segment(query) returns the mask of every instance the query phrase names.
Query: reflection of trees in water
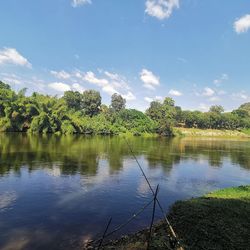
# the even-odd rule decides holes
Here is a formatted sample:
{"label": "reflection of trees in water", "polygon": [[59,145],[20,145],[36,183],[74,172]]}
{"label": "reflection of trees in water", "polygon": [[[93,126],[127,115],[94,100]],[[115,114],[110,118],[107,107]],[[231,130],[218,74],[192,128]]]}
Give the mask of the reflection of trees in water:
{"label": "reflection of trees in water", "polygon": [[227,140],[215,139],[193,138],[182,138],[181,141],[177,143],[182,145],[183,151],[188,157],[192,157],[197,160],[204,159],[208,160],[210,166],[220,167],[225,159],[229,159],[234,164],[239,164],[242,168],[250,169],[250,141],[244,140]]}
{"label": "reflection of trees in water", "polygon": [[[11,134],[0,134],[0,175],[6,174],[12,170],[16,174],[20,174],[20,167],[26,165],[31,173],[34,169],[43,168],[52,169],[56,166],[60,168],[61,174],[74,174],[79,173],[85,175],[96,175],[101,158],[108,161],[110,173],[116,172],[123,169],[124,159],[132,157],[125,140],[120,137],[104,137],[68,136],[17,134]],[[150,168],[162,167],[166,171],[171,171],[173,165],[178,164],[181,160],[186,158],[196,161],[203,159],[207,160],[211,166],[220,167],[226,157],[231,159],[232,163],[237,164],[247,169],[250,169],[250,142],[246,141],[214,140],[194,138],[176,138],[172,139],[160,138],[153,138],[131,137],[129,141],[134,150],[134,153],[138,156],[144,156],[147,161]]]}

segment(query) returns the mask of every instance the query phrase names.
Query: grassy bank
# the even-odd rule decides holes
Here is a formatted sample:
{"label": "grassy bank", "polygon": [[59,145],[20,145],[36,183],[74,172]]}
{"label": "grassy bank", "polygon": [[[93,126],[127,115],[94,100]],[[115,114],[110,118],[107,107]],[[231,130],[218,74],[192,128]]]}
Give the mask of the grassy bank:
{"label": "grassy bank", "polygon": [[245,129],[245,130],[240,131],[236,130],[224,130],[210,129],[206,129],[188,128],[174,128],[174,134],[178,136],[178,135],[194,137],[222,137],[226,138],[235,137],[243,137],[245,138],[250,137],[250,130]]}
{"label": "grassy bank", "polygon": [[[199,198],[195,198],[185,201],[179,201],[174,204],[169,215],[170,220],[181,241],[182,245],[184,249],[197,250],[208,249],[243,250],[250,249],[250,186],[240,186],[240,187],[224,189],[211,193]],[[109,242],[103,249],[118,249],[135,250],[146,249],[146,238],[149,230],[144,230],[133,235],[126,236],[116,241]],[[170,249],[168,241],[166,229],[167,227],[164,222],[159,222],[154,229],[152,244],[150,249]]]}

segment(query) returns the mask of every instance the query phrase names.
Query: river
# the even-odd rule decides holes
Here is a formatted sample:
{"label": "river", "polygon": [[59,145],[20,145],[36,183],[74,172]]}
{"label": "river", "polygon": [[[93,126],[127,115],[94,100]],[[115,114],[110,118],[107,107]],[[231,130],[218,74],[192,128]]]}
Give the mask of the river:
{"label": "river", "polygon": [[[110,217],[112,218],[111,230],[125,221],[151,199],[152,195],[132,155],[124,138],[118,136],[114,137],[56,136],[21,134],[0,134],[0,249],[6,250],[11,249],[39,250],[46,249],[79,249],[84,241],[98,237],[103,231]],[[159,198],[166,212],[176,200],[199,196],[215,189],[246,184],[250,184],[250,140],[203,138],[153,138],[133,137],[128,139],[137,158],[154,188],[159,184]],[[122,234],[134,232],[149,225],[152,208],[148,208],[143,214],[122,230],[113,236],[118,237]],[[161,218],[161,213],[157,209],[156,220]]]}

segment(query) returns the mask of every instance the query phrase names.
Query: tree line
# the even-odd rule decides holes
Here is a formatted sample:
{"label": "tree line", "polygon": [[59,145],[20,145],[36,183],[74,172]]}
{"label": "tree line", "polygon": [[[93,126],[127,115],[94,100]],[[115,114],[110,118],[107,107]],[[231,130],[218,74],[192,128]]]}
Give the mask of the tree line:
{"label": "tree line", "polygon": [[120,94],[113,94],[111,98],[111,102],[109,106],[102,104],[102,99],[100,93],[95,90],[87,90],[82,93],[75,91],[66,91],[62,97],[45,95],[35,92],[30,96],[25,95],[27,89],[23,89],[18,92],[13,91],[9,85],[0,80],[0,131],[5,132],[25,132],[48,133],[75,134],[96,134],[109,135],[129,132],[135,135],[139,135],[145,133],[156,133],[168,136],[173,135],[173,127],[224,129],[237,129],[250,128],[250,103],[245,104],[232,112],[225,112],[222,106],[212,106],[208,112],[192,111],[183,111],[180,107],[176,106],[173,99],[166,97],[163,102],[157,101],[151,102],[149,107],[145,113],[134,109],[126,109],[126,101]]}

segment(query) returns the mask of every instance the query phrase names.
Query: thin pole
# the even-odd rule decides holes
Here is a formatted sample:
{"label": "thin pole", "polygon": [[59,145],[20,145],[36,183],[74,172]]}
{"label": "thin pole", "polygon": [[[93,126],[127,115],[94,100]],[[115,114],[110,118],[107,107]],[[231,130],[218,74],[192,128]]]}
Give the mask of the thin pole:
{"label": "thin pole", "polygon": [[112,220],[112,216],[109,220],[109,221],[106,227],[103,235],[99,245],[98,248],[98,250],[100,249],[102,245],[107,232]]}
{"label": "thin pole", "polygon": [[159,184],[158,184],[156,189],[154,197],[154,201],[152,215],[150,227],[149,232],[147,247],[147,250],[149,250],[151,241],[152,229],[155,216],[156,202],[157,197],[159,188]]}
{"label": "thin pole", "polygon": [[[180,250],[184,250],[183,249],[180,245],[180,242],[179,242],[176,234],[167,217],[157,197],[156,200],[156,201],[160,209],[162,214],[164,217],[164,219],[168,226],[173,237],[175,241],[179,247]],[[125,137],[123,137],[127,144],[129,149],[132,154],[132,155],[140,169],[151,191],[154,196],[155,194],[155,193],[144,171],[137,158],[134,153],[132,148],[128,141]]]}

